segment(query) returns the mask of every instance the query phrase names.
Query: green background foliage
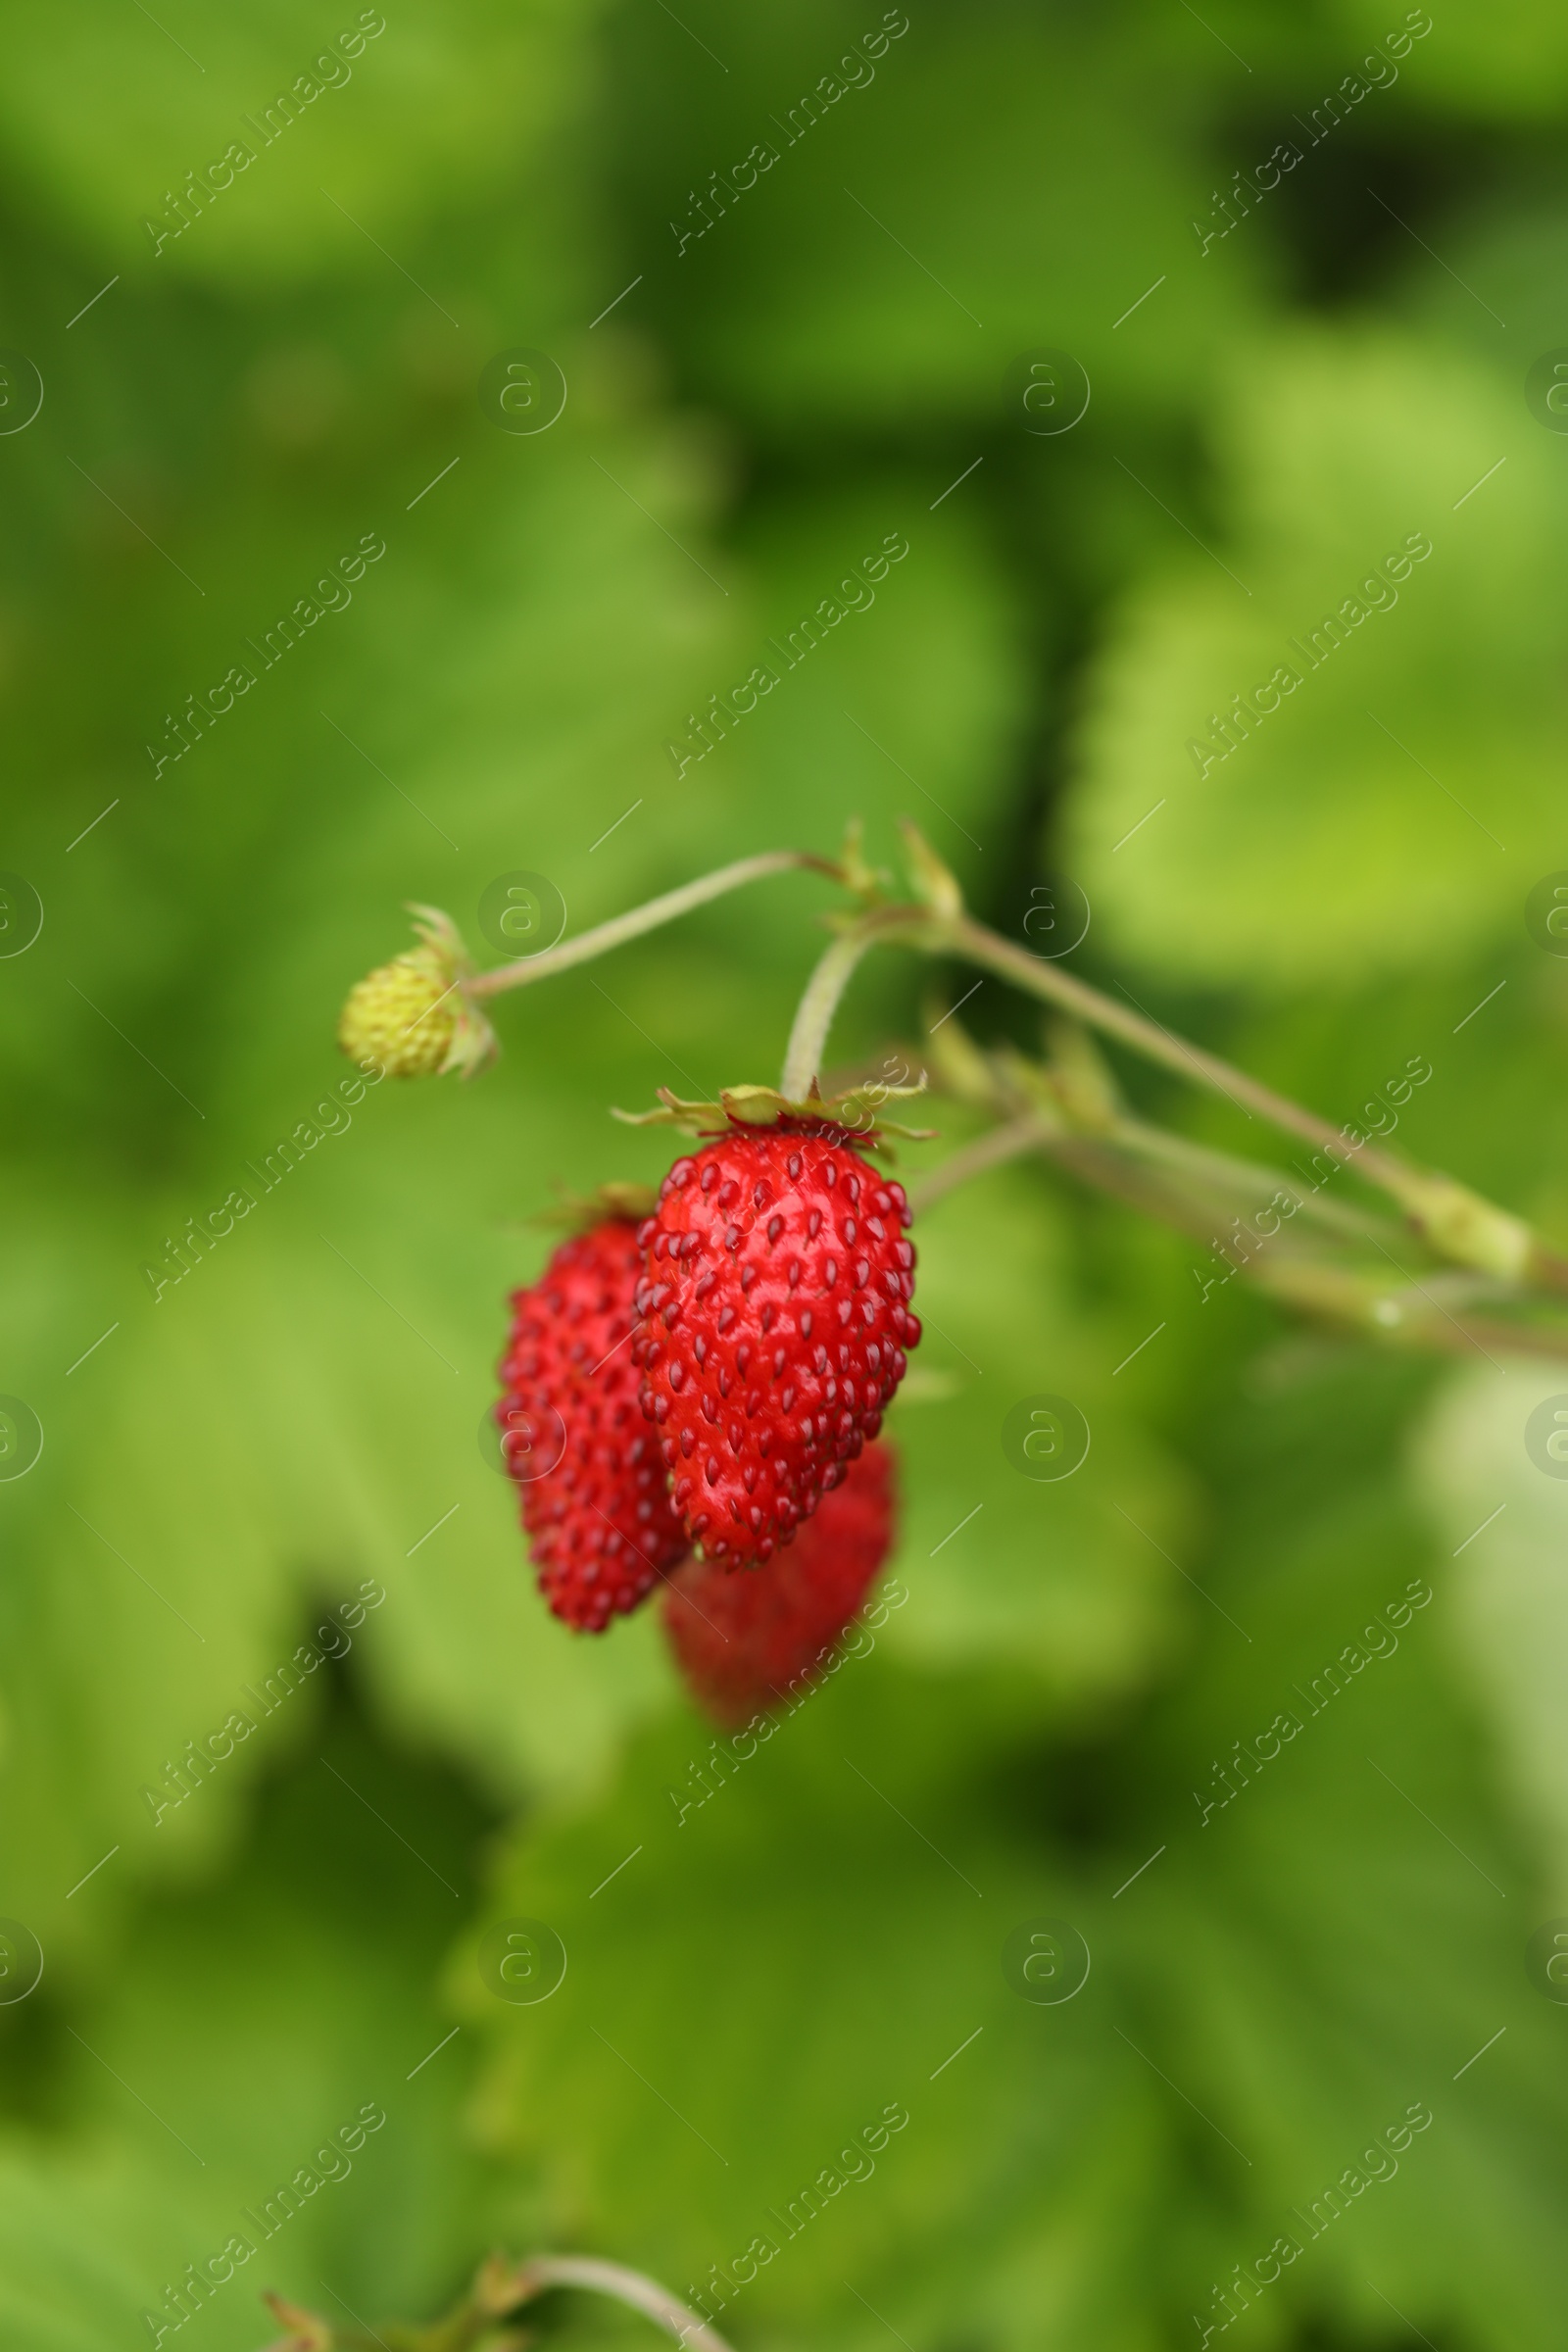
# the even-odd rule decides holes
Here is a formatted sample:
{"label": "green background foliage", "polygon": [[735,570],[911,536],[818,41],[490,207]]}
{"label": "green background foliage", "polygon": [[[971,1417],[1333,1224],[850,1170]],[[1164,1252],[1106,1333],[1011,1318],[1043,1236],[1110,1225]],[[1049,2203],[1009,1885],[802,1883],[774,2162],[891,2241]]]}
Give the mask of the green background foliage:
{"label": "green background foliage", "polygon": [[[889,1425],[904,1457],[899,1606],[869,1647],[696,1805],[708,1744],[649,1614],[586,1641],[547,1617],[480,1437],[510,1287],[538,1271],[551,1188],[661,1173],[668,1142],[607,1111],[773,1077],[830,891],[783,877],[496,1008],[505,1058],[474,1085],[376,1086],[341,1119],[332,1024],[347,986],[405,943],[403,901],[443,905],[468,933],[494,875],[547,873],[579,930],[728,858],[782,844],[830,851],[857,812],[879,861],[912,813],[989,921],[1018,937],[1034,884],[1065,868],[1094,907],[1076,967],[1341,1120],[1412,1055],[1432,1062],[1397,1141],[1564,1235],[1568,973],[1525,929],[1527,892],[1568,859],[1561,789],[1566,442],[1530,411],[1526,372],[1568,332],[1567,42],[1550,7],[1401,9],[911,4],[883,45],[872,7],[402,0],[385,12],[92,0],[70,17],[4,6],[4,344],[42,373],[41,414],[0,440],[0,666],[8,769],[0,862],[40,894],[43,932],[0,969],[5,1111],[1,1385],[41,1418],[42,1459],[0,1491],[0,1911],[42,1942],[42,1984],[0,2011],[0,2335],[19,2352],[243,2351],[265,2340],[264,2284],[348,2323],[434,2313],[491,2245],[602,2252],[688,2290],[770,2230],[780,2245],[721,2325],[756,2352],[1157,2352],[1224,2319],[1213,2289],[1294,2227],[1304,2249],[1234,2324],[1257,2347],[1563,2346],[1564,2019],[1525,1973],[1527,1936],[1568,1903],[1561,1496],[1520,1444],[1556,1376],[1506,1361],[1423,1366],[1301,1331],[1233,1284],[1203,1300],[1190,1246],[1029,1164],[956,1191],[919,1224],[925,1343]],[[714,752],[682,764],[690,719],[891,533],[909,554]],[[144,1791],[366,1585],[385,1597],[213,1777],[158,1818]],[[367,2105],[385,2123],[177,2332],[164,2294]],[[846,1067],[911,1051],[971,976],[885,959],[858,978],[834,1044]],[[368,533],[385,555],[176,761],[165,728]],[[193,1272],[156,1297],[143,1268],[313,1117],[321,1140]],[[1066,1393],[1093,1424],[1090,1460],[1062,1486],[1020,1480],[999,1440],[1012,1403]],[[476,1959],[487,1926],[543,1917],[567,1946],[566,1982],[538,2008],[493,1999]],[[553,354],[569,398],[546,433],[499,432],[475,395],[485,362],[517,345]],[[1094,1963],[1070,2004],[1020,2001],[1000,1963],[1005,1937],[1036,1916],[1070,1919]],[[1024,430],[1015,362],[1067,348],[1094,388],[1071,432]],[[1230,1149],[1268,1150],[1255,1126],[1117,1061],[1138,1105]],[[1298,646],[1413,533],[1432,551],[1314,666]],[[1222,1808],[1215,1768],[1293,1705],[1301,1731]],[[1286,661],[1300,682],[1221,760],[1214,718]],[[541,2315],[563,2342],[629,2344],[641,2324],[565,2296]],[[254,160],[174,235],[173,192],[241,137]],[[699,236],[702,192],[763,144],[774,160]],[[1037,1031],[992,980],[962,1015],[985,1038]],[[1294,141],[1293,169],[1224,216],[1217,195]],[[316,92],[270,144],[243,124],[306,76]],[[1431,2114],[1389,2174],[1364,2153],[1412,2107]],[[1362,1631],[1413,1585],[1431,1594],[1388,1648]],[[892,2105],[907,2116],[864,2174],[852,2139]],[[1315,1713],[1298,1693],[1348,1649],[1362,1663]],[[973,1132],[947,1103],[906,1176]],[[1314,2237],[1292,2216],[1347,2178],[1346,2210]],[[793,2233],[767,2217],[816,2180],[823,2210]],[[348,77],[312,62],[358,22]]]}

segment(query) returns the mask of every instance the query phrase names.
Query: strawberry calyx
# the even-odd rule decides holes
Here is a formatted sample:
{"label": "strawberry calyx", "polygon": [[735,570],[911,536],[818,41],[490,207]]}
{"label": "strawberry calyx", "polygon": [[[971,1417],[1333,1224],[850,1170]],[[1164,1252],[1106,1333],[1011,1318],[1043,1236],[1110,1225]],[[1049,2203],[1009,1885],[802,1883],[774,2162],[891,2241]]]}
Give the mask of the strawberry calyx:
{"label": "strawberry calyx", "polygon": [[576,1194],[558,1184],[556,1200],[532,1213],[524,1222],[534,1227],[565,1235],[581,1235],[610,1220],[636,1225],[652,1213],[658,1202],[658,1189],[640,1182],[612,1180],[601,1183],[586,1195]]}
{"label": "strawberry calyx", "polygon": [[807,1100],[791,1100],[772,1087],[747,1084],[721,1090],[717,1102],[683,1100],[664,1087],[658,1090],[661,1107],[638,1114],[615,1109],[612,1114],[625,1124],[670,1126],[698,1138],[762,1129],[819,1135],[867,1150],[886,1152],[888,1136],[909,1141],[931,1140],[939,1131],[906,1125],[879,1115],[886,1102],[920,1096],[925,1092],[924,1079],[916,1086],[896,1086],[877,1081],[856,1086],[830,1098],[823,1098],[814,1080]]}

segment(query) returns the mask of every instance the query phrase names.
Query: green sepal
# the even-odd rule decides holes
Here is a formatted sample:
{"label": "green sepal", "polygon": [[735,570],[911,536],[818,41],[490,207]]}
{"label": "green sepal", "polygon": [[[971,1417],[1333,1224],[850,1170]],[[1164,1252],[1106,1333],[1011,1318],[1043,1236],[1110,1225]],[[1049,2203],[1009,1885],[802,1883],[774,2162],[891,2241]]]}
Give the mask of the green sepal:
{"label": "green sepal", "polygon": [[560,1186],[557,1200],[531,1213],[525,1223],[568,1235],[583,1234],[613,1218],[635,1224],[654,1212],[658,1204],[658,1190],[645,1184],[612,1179],[598,1186],[588,1196],[573,1194]]}
{"label": "green sepal", "polygon": [[695,1137],[716,1135],[735,1130],[780,1128],[811,1132],[836,1132],[869,1151],[885,1150],[888,1135],[910,1141],[931,1140],[938,1131],[907,1126],[877,1116],[886,1101],[922,1095],[925,1090],[922,1085],[898,1087],[870,1081],[825,1101],[815,1089],[806,1101],[791,1101],[774,1088],[750,1084],[722,1090],[718,1102],[685,1101],[666,1089],[659,1089],[660,1107],[637,1114],[614,1108],[612,1115],[627,1124],[671,1126]]}
{"label": "green sepal", "polygon": [[934,851],[911,819],[905,817],[900,820],[906,850],[909,878],[914,898],[938,916],[951,919],[960,917],[964,910],[961,889],[955,876]]}

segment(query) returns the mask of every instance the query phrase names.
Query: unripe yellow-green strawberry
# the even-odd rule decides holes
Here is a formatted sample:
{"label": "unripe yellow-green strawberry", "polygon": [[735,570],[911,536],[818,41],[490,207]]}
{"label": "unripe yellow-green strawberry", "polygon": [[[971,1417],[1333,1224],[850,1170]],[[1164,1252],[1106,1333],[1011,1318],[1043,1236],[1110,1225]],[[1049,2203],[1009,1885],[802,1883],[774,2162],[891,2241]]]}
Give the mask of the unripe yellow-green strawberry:
{"label": "unripe yellow-green strawberry", "polygon": [[344,1004],[338,1026],[338,1044],[354,1060],[374,1062],[385,1074],[401,1077],[455,1073],[468,1076],[492,1056],[497,1047],[492,1029],[462,987],[472,968],[456,928],[438,909],[417,907],[419,942],[356,983]]}

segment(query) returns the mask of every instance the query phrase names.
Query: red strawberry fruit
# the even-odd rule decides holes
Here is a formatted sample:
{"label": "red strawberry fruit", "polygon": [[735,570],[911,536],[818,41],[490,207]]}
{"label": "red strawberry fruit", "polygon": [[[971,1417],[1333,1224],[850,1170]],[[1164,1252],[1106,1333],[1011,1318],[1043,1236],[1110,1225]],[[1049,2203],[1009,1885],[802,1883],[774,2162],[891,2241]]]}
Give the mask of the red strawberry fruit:
{"label": "red strawberry fruit", "polygon": [[505,1394],[495,1408],[508,1468],[515,1481],[542,1592],[555,1614],[580,1630],[602,1632],[613,1614],[632,1610],[689,1546],[670,1502],[654,1432],[644,1418],[629,1346],[640,1258],[633,1222],[617,1215],[558,1247],[537,1284],[513,1294],[510,1343],[500,1370]]}
{"label": "red strawberry fruit", "polygon": [[843,1477],[845,1466],[876,1433],[921,1329],[906,1305],[913,1289],[914,1249],[903,1238],[910,1217],[905,1193],[848,1147],[839,1129],[735,1127],[669,1169],[653,1215],[637,1229],[645,1262],[635,1300],[644,1325],[633,1344],[642,1373],[642,1397],[671,1474],[673,1506],[707,1556],[731,1566],[769,1559]]}
{"label": "red strawberry fruit", "polygon": [[869,1443],[787,1551],[764,1567],[732,1571],[710,1559],[691,1561],[667,1584],[662,1611],[667,1637],[693,1695],[718,1723],[732,1729],[781,1702],[790,1690],[820,1678],[831,1651],[860,1609],[889,1550],[894,1533],[893,1455],[886,1444]]}

